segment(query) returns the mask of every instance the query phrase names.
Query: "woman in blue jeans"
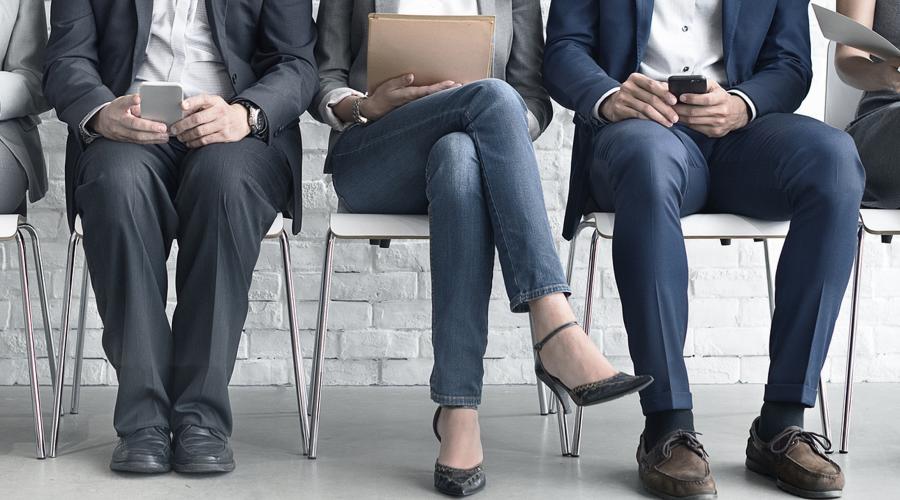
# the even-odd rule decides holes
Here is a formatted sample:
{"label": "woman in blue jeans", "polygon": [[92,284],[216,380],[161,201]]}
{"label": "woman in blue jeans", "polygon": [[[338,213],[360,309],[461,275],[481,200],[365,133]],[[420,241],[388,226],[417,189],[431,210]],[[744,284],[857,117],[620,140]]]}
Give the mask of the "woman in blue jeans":
{"label": "woman in blue jeans", "polygon": [[[441,446],[435,470],[435,488],[447,494],[463,496],[482,490],[485,483],[477,411],[481,398],[484,356],[488,337],[488,312],[495,248],[499,256],[512,311],[531,313],[538,376],[557,395],[567,392],[580,405],[595,404],[638,391],[650,383],[650,377],[635,377],[616,371],[578,325],[566,298],[570,293],[548,224],[533,143],[553,118],[550,99],[541,85],[543,30],[539,0],[445,0],[425,2],[418,0],[330,0],[320,3],[317,57],[322,88],[312,107],[317,117],[334,128],[326,166],[342,203],[350,212],[430,215],[431,229],[434,367],[431,379],[431,397],[439,406],[432,423]],[[372,12],[442,15],[494,15],[496,20],[493,78],[463,86],[452,82],[417,87],[414,75],[400,75],[365,95],[367,16]]]}

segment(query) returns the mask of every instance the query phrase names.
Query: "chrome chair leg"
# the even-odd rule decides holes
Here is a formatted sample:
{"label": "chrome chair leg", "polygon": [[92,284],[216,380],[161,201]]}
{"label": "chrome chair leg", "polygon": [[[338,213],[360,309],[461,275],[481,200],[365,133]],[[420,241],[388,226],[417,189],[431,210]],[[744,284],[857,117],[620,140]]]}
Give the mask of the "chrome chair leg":
{"label": "chrome chair leg", "polygon": [[62,316],[59,340],[59,348],[57,354],[57,364],[56,383],[54,389],[54,402],[49,450],[49,457],[56,457],[58,444],[62,407],[64,378],[70,314],[74,273],[74,266],[77,253],[77,249],[80,239],[74,232],[69,239],[64,291],[62,309]]}
{"label": "chrome chair leg", "polygon": [[20,229],[15,238],[18,249],[23,303],[23,310],[27,342],[27,349],[29,368],[29,374],[33,411],[37,458],[44,459],[46,455],[43,425],[43,419],[41,407],[37,366],[32,310],[30,299],[30,295],[27,260],[25,242]]}
{"label": "chrome chair leg", "polygon": [[858,231],[858,243],[856,259],[854,270],[851,309],[851,320],[848,344],[847,361],[841,430],[841,440],[839,452],[844,454],[849,452],[849,438],[854,369],[854,363],[856,344],[857,322],[859,314],[859,292],[863,254],[864,228],[860,227]]}
{"label": "chrome chair leg", "polygon": [[287,304],[290,332],[296,395],[301,429],[301,450],[304,455],[308,454],[309,436],[309,427],[305,378],[300,340],[299,323],[296,308],[296,300],[289,240],[286,231],[281,231],[280,242],[285,275],[286,298]]}
{"label": "chrome chair leg", "polygon": [[[588,275],[587,279],[585,305],[583,325],[586,334],[590,336],[591,330],[593,303],[593,293],[596,274],[597,254],[598,245],[600,237],[600,233],[595,230],[592,235],[590,250]],[[574,457],[579,457],[580,453],[583,424],[583,407],[577,405],[575,415],[575,426],[573,432],[570,455]]]}
{"label": "chrome chair leg", "polygon": [[[775,296],[774,277],[772,267],[771,253],[768,239],[763,240],[764,248],[769,307],[770,315],[770,319],[774,319],[775,305]],[[831,435],[830,428],[830,421],[828,417],[828,412],[826,386],[820,375],[818,389],[819,410],[823,433],[829,440]]]}
{"label": "chrome chair leg", "polygon": [[312,414],[310,420],[310,434],[308,452],[308,457],[314,460],[317,456],[319,423],[321,407],[321,393],[324,368],[328,310],[331,297],[331,286],[335,235],[329,230],[327,236],[326,248],[322,276],[317,323],[317,331],[312,380]]}
{"label": "chrome chair leg", "polygon": [[32,225],[26,223],[20,224],[19,229],[28,233],[31,239],[35,262],[38,290],[40,296],[47,354],[49,370],[52,384],[55,384],[56,362],[54,355],[52,331],[52,323],[50,319],[50,312],[45,282],[44,269],[39,238],[35,229]]}
{"label": "chrome chair leg", "polygon": [[80,302],[80,307],[77,326],[76,347],[76,352],[74,360],[74,366],[72,386],[71,405],[70,414],[78,414],[82,381],[82,373],[84,353],[86,315],[89,297],[88,298],[89,286],[89,274],[86,262],[83,269]]}

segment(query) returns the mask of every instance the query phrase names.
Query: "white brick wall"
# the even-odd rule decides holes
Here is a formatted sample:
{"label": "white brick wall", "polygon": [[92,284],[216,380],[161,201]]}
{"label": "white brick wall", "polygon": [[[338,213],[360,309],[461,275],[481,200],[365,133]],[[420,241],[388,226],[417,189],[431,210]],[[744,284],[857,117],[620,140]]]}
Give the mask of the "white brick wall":
{"label": "white brick wall", "polygon": [[[432,362],[430,335],[430,269],[426,243],[397,242],[387,251],[364,244],[340,242],[337,249],[326,380],[330,384],[426,385]],[[724,248],[716,242],[689,242],[692,308],[686,354],[694,383],[762,383],[766,376],[768,315],[761,244],[740,243]],[[857,375],[862,380],[900,382],[900,245],[886,246],[873,241],[867,246]],[[265,244],[255,277],[250,311],[233,381],[237,385],[285,384],[291,380],[290,355],[278,252],[273,244]],[[337,204],[328,179],[321,174],[328,131],[305,116],[302,125],[305,143],[304,194],[306,209],[303,233],[292,240],[304,353],[310,357],[327,215]],[[49,115],[41,129],[50,169],[51,187],[48,197],[33,207],[30,216],[43,239],[54,326],[59,323],[67,232],[64,216],[63,170],[65,127]],[[533,381],[525,316],[509,314],[501,277],[497,271],[491,307],[491,340],[485,362],[487,384],[526,383]],[[0,251],[0,385],[27,384],[18,279],[13,248],[5,244]],[[566,195],[572,131],[570,114],[558,108],[556,119],[537,146],[553,232],[559,235]],[[621,369],[631,369],[610,259],[610,245],[604,241],[600,251],[600,273],[594,321],[597,342]],[[115,384],[115,373],[105,362],[100,342],[100,321],[91,303],[86,346],[85,381],[89,384]],[[819,118],[823,113],[825,44],[814,26],[816,81],[802,112]],[[845,306],[825,374],[831,381],[842,381],[848,319]],[[586,255],[582,252],[577,263],[576,304],[583,302]],[[559,241],[559,249],[564,255],[569,246]],[[46,383],[46,362],[42,359],[43,379]]]}

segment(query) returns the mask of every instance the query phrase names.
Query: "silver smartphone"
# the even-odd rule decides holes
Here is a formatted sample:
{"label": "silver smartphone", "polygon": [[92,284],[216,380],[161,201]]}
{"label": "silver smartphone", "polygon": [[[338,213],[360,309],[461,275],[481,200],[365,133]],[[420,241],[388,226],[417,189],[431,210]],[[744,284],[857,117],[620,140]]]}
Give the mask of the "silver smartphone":
{"label": "silver smartphone", "polygon": [[141,110],[141,117],[148,120],[164,123],[169,127],[183,118],[182,102],[183,98],[183,90],[181,84],[164,82],[145,82],[140,86]]}

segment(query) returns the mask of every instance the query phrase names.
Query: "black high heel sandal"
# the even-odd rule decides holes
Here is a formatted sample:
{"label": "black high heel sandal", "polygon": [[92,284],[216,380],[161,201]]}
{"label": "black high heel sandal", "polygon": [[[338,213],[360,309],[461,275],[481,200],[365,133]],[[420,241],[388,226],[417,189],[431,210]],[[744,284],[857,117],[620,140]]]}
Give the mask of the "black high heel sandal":
{"label": "black high heel sandal", "polygon": [[[486,478],[483,465],[479,464],[472,468],[468,469],[458,469],[446,466],[436,462],[434,472],[434,486],[440,492],[447,495],[457,497],[463,497],[472,495],[484,489],[486,482]],[[433,430],[436,438],[440,443],[441,439],[437,427],[442,408],[439,406],[434,414],[433,423]]]}
{"label": "black high heel sandal", "polygon": [[[540,351],[551,339],[566,329],[577,326],[578,322],[572,321],[561,326],[551,332],[542,340],[534,345],[535,356],[535,371],[537,378],[543,382],[563,405],[565,413],[571,413],[571,407],[569,399],[579,406],[590,406],[610,401],[640,391],[647,387],[653,382],[653,378],[648,375],[635,376],[621,372],[609,378],[571,388],[567,387],[560,380],[545,369],[540,356]],[[563,393],[568,394],[569,398],[563,397]]]}

